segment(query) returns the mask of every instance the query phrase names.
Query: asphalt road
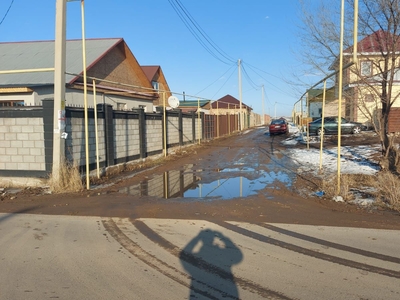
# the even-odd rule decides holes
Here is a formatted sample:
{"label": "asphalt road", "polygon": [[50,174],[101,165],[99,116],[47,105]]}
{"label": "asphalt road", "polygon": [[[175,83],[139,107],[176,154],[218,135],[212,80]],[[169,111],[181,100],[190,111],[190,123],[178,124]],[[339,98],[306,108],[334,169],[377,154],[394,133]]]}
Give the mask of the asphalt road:
{"label": "asphalt road", "polygon": [[190,293],[199,299],[400,299],[400,231],[320,226],[219,221],[148,219],[115,218],[0,214],[0,299],[188,299]]}

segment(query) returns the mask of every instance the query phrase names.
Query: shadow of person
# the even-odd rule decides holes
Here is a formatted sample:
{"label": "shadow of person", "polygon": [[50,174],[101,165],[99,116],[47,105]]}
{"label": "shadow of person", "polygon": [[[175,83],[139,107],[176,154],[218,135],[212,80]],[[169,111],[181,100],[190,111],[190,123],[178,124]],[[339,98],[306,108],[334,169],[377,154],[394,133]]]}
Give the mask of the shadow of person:
{"label": "shadow of person", "polygon": [[180,253],[180,259],[182,264],[185,269],[191,276],[191,282],[189,299],[239,299],[239,295],[235,280],[231,270],[232,266],[241,262],[243,258],[243,255],[239,248],[227,237],[220,232],[207,229],[202,231],[185,246]]}

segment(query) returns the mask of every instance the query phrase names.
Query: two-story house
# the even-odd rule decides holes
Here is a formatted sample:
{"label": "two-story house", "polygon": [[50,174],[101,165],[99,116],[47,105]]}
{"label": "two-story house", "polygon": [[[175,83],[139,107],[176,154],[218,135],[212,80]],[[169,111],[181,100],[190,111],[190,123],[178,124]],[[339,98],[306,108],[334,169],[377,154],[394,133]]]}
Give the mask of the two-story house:
{"label": "two-story house", "polygon": [[[353,55],[353,47],[349,47],[344,51],[343,56],[344,66],[348,66],[343,71],[343,79],[342,116],[350,120],[365,123],[369,123],[376,122],[382,106],[382,99],[389,90],[391,94],[391,99],[387,99],[393,107],[400,107],[400,100],[397,100],[400,94],[400,37],[391,35],[384,31],[380,30],[365,37],[357,43],[357,62],[354,62]],[[337,72],[334,86],[327,88],[326,93],[325,115],[330,117],[338,114],[338,74]],[[308,94],[308,100],[310,105],[309,112],[314,118],[321,116],[322,110],[322,89],[313,89]],[[331,66],[330,71],[337,71],[339,67],[339,58],[337,58]],[[386,88],[382,87],[387,84]]]}
{"label": "two-story house", "polygon": [[[351,65],[343,71],[343,90],[342,109],[344,116],[350,120],[365,123],[376,122],[380,113],[382,106],[382,100],[388,95],[387,103],[395,107],[400,107],[400,100],[397,100],[400,94],[400,73],[398,72],[400,67],[400,38],[382,30],[379,30],[365,37],[357,43],[357,62],[353,62],[353,47],[347,48],[344,52],[344,65]],[[337,70],[338,64],[336,60],[331,70]],[[338,90],[336,79],[335,90]]]}

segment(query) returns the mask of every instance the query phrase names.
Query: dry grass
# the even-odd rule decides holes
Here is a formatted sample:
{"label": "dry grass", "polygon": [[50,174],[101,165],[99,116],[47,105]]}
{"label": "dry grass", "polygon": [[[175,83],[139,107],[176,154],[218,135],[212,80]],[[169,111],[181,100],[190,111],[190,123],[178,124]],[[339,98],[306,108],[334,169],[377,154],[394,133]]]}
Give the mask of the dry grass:
{"label": "dry grass", "polygon": [[78,192],[83,190],[83,184],[81,176],[79,169],[76,165],[66,162],[65,162],[60,165],[60,170],[59,179],[52,175],[49,180],[49,186],[52,193],[61,193],[74,192]]}
{"label": "dry grass", "polygon": [[[352,188],[357,190],[363,187],[371,187],[375,191],[370,195],[375,197],[378,202],[395,210],[400,211],[400,178],[389,171],[383,171],[375,175],[347,174],[342,174],[341,179],[341,187],[339,196],[343,197],[343,200],[348,201],[353,200],[354,196],[352,192]],[[338,196],[337,191],[337,175],[332,175],[322,180],[321,184],[321,188],[324,192],[326,197],[333,200],[333,197]]]}
{"label": "dry grass", "polygon": [[399,177],[395,175],[388,171],[383,171],[378,174],[375,181],[374,181],[373,185],[376,189],[376,195],[377,199],[394,209],[400,211],[400,181]]}
{"label": "dry grass", "polygon": [[324,192],[326,197],[331,199],[335,196],[340,196],[346,201],[354,200],[354,195],[351,190],[353,189],[357,189],[361,187],[371,187],[375,181],[373,176],[369,175],[355,174],[342,174],[340,184],[340,191],[339,195],[338,195],[337,190],[337,175],[332,175],[322,180],[321,187]]}

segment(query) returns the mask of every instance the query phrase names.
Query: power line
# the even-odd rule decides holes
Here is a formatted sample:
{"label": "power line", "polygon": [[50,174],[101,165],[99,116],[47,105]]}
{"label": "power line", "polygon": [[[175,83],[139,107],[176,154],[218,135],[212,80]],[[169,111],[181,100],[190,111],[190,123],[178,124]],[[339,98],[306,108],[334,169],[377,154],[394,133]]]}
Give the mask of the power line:
{"label": "power line", "polygon": [[275,77],[281,80],[283,80],[282,79],[274,75],[268,73],[247,63],[247,66],[255,73],[262,78],[270,85],[280,92],[288,96],[292,97],[294,96],[288,93],[288,92],[283,90],[274,84],[272,83],[264,77],[254,70],[255,69],[257,69],[265,73]]}
{"label": "power line", "polygon": [[223,61],[212,52],[206,44],[202,41],[198,35],[191,27],[187,20],[185,19],[183,14],[182,13],[171,0],[168,0],[171,5],[179,17],[186,27],[199,43],[208,53],[218,60],[226,64],[227,63]]}
{"label": "power line", "polygon": [[253,89],[258,90],[259,88],[259,86],[251,79],[244,66],[243,64],[242,66],[241,66],[244,72],[245,77],[250,85],[251,85]]}
{"label": "power line", "polygon": [[180,1],[181,0],[175,0],[175,1],[179,6],[195,27],[206,40],[216,51],[226,59],[231,62],[235,62],[236,61],[232,58],[225,52],[219,47],[216,44],[206,33],[195,20],[189,12],[185,7]]}
{"label": "power line", "polygon": [[207,52],[215,58],[223,63],[229,64],[235,61],[225,53],[221,48],[217,46],[194,19],[188,11],[184,6],[179,0],[167,0],[171,5],[181,20],[190,32]]}
{"label": "power line", "polygon": [[201,41],[197,34],[196,34],[185,19],[181,12],[178,9],[174,3],[169,0],[168,0],[171,5],[185,26],[191,33],[195,38],[203,47],[209,54],[213,56],[217,59],[218,59],[204,43],[205,42]]}
{"label": "power line", "polygon": [[3,22],[7,16],[14,2],[14,0],[12,0],[4,16],[0,22],[0,24],[1,26]]}
{"label": "power line", "polygon": [[226,84],[235,72],[235,68],[225,82],[220,88],[212,97],[213,99],[216,95]]}
{"label": "power line", "polygon": [[235,64],[233,65],[224,73],[217,79],[213,82],[200,91],[195,94],[199,94],[205,90],[209,87],[214,84],[227,73],[237,64]]}
{"label": "power line", "polygon": [[275,75],[271,73],[265,71],[246,62],[246,63],[250,68],[259,70],[260,71],[268,75],[276,78],[282,80],[282,78]]}

